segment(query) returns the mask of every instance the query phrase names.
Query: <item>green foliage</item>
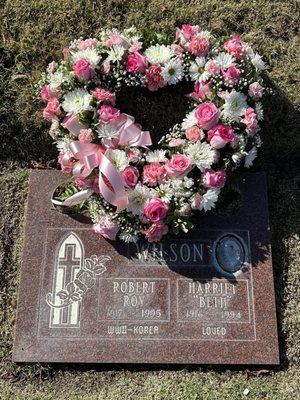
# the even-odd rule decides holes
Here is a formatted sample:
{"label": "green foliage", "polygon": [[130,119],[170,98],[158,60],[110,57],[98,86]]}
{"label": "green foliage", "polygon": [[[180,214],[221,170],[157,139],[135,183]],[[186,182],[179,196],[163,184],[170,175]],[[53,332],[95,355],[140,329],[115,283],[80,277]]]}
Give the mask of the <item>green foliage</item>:
{"label": "green foliage", "polygon": [[[0,399],[115,399],[210,399],[243,399],[243,389],[249,388],[247,399],[282,399],[299,397],[299,372],[300,348],[299,237],[297,231],[295,176],[299,162],[299,145],[297,138],[299,127],[299,40],[297,35],[299,16],[298,1],[285,1],[257,0],[256,2],[228,0],[195,1],[171,0],[2,0],[0,10],[0,143],[1,165],[5,174],[0,177],[1,190],[0,269]],[[42,104],[34,97],[37,81],[49,62],[61,56],[60,49],[75,37],[95,35],[103,27],[128,27],[134,24],[151,40],[152,31],[158,31],[170,37],[174,35],[176,26],[187,22],[196,23],[220,36],[230,33],[237,33],[253,43],[255,49],[264,55],[269,67],[267,72],[275,94],[267,102],[262,135],[264,142],[256,168],[267,172],[268,182],[270,217],[281,354],[281,369],[266,376],[254,376],[236,371],[202,371],[195,368],[192,372],[180,369],[155,371],[111,369],[84,371],[83,367],[71,370],[63,367],[17,366],[10,363],[23,227],[23,216],[28,175],[19,169],[12,173],[11,168],[29,166],[31,161],[47,163],[56,155],[41,115]],[[156,139],[167,133],[168,128],[181,120],[186,109],[184,96],[188,91],[187,87],[178,85],[177,90],[165,88],[155,94],[134,89],[119,94],[118,104],[154,135]]]}

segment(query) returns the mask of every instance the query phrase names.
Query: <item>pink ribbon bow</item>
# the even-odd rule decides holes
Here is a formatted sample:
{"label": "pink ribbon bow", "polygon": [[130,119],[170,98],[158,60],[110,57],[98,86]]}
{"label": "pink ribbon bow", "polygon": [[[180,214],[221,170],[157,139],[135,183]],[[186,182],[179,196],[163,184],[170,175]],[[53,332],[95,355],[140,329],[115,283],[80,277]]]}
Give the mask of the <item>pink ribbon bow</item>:
{"label": "pink ribbon bow", "polygon": [[133,117],[124,113],[123,113],[114,121],[113,125],[117,126],[118,132],[118,145],[121,146],[142,147],[146,147],[152,145],[151,135],[149,131],[142,131],[141,126],[135,123]]}
{"label": "pink ribbon bow", "polygon": [[[124,185],[120,173],[111,162],[103,153],[100,145],[88,143],[83,143],[78,141],[74,141],[70,143],[69,147],[74,157],[78,160],[75,164],[72,172],[74,177],[79,178],[85,178],[91,173],[93,169],[99,167],[99,176],[98,180],[99,190],[104,199],[111,204],[117,207],[117,210],[120,211],[126,208],[128,203],[128,197],[126,194]],[[88,198],[91,193],[91,190],[85,190],[85,191],[77,193],[64,202],[60,202],[52,199],[52,202],[57,205],[65,205],[63,206],[73,205]],[[108,187],[104,180],[103,175],[109,183],[110,187]]]}

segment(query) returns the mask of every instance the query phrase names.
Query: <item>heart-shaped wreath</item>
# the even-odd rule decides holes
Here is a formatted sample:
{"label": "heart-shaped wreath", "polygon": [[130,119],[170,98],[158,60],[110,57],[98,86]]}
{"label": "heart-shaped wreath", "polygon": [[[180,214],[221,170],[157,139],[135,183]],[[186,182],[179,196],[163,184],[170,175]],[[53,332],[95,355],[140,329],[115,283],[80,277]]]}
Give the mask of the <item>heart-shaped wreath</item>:
{"label": "heart-shaped wreath", "polygon": [[[156,34],[149,43],[149,33],[141,37],[134,27],[123,30],[102,31],[97,38],[75,40],[63,50],[63,60],[59,63],[51,62],[40,83],[40,94],[46,105],[42,116],[51,123],[50,133],[59,151],[58,161],[63,172],[71,174],[74,178],[67,186],[59,189],[52,201],[57,206],[76,207],[77,211],[88,212],[93,222],[96,233],[113,240],[117,237],[127,242],[136,241],[141,234],[150,242],[156,242],[166,235],[186,232],[192,228],[191,218],[196,210],[207,211],[215,207],[221,190],[228,179],[228,174],[239,166],[249,167],[256,157],[257,149],[261,144],[259,121],[263,119],[261,99],[266,91],[262,83],[261,72],[265,67],[262,57],[238,36],[217,38],[207,31],[200,31],[198,26],[184,25],[176,31],[176,38],[171,45],[165,36]],[[174,85],[184,79],[195,82],[193,92],[187,95],[191,100],[191,107],[181,124],[177,124],[156,144],[158,149],[150,151],[148,147],[152,144],[150,133],[142,130],[132,117],[115,108],[117,90],[130,86],[146,86],[151,92],[167,85]],[[150,46],[144,46],[147,39]]]}

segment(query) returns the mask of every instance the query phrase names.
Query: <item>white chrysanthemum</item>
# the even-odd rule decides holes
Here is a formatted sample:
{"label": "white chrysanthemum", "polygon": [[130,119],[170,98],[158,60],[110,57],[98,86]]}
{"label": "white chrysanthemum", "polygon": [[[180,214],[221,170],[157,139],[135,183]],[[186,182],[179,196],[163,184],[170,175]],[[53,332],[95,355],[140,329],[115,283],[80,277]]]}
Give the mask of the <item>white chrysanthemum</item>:
{"label": "white chrysanthemum", "polygon": [[72,139],[69,135],[62,138],[61,138],[55,142],[57,149],[60,152],[64,152],[64,153],[69,150],[69,147],[70,143],[75,139]]}
{"label": "white chrysanthemum", "polygon": [[128,166],[129,162],[129,160],[127,156],[126,155],[125,151],[117,149],[108,149],[105,154],[108,159],[114,164],[117,170],[122,171]]}
{"label": "white chrysanthemum", "polygon": [[161,45],[157,44],[153,46],[151,46],[146,50],[144,54],[150,64],[164,64],[168,63],[173,55],[173,52],[169,46]]}
{"label": "white chrysanthemum", "polygon": [[132,233],[131,233],[124,231],[119,234],[119,238],[127,243],[136,243],[138,240],[138,236]]}
{"label": "white chrysanthemum", "polygon": [[114,125],[108,124],[100,124],[97,128],[98,137],[100,138],[104,138],[109,139],[116,138],[118,135],[118,130]]}
{"label": "white chrysanthemum", "polygon": [[264,115],[262,103],[261,102],[257,102],[255,105],[255,112],[258,120],[261,121],[264,119]]}
{"label": "white chrysanthemum", "polygon": [[223,98],[224,98],[225,102],[223,106],[222,107],[222,116],[227,119],[231,121],[239,121],[240,117],[244,114],[247,107],[246,96],[242,93],[233,90],[229,93],[227,92]]}
{"label": "white chrysanthemum", "polygon": [[160,184],[158,188],[155,189],[158,197],[162,199],[165,203],[170,203],[174,194],[174,191],[171,185],[170,186],[170,181],[165,183]]}
{"label": "white chrysanthemum", "polygon": [[134,189],[128,193],[128,202],[127,211],[131,212],[136,215],[139,215],[143,213],[143,211],[146,201],[153,196],[152,192],[150,189],[145,186],[138,183]]}
{"label": "white chrysanthemum", "polygon": [[256,147],[253,147],[248,153],[245,158],[244,166],[247,168],[248,168],[253,165],[253,161],[256,159],[257,155],[257,151]]}
{"label": "white chrysanthemum", "polygon": [[51,74],[50,73],[49,85],[51,90],[55,90],[59,88],[63,82],[66,82],[67,80],[66,76],[60,71],[56,71],[55,73]]}
{"label": "white chrysanthemum", "polygon": [[164,162],[165,160],[165,150],[155,150],[151,152],[149,152],[146,156],[146,160],[148,163],[159,162]]}
{"label": "white chrysanthemum", "polygon": [[108,60],[113,61],[111,62],[119,61],[121,60],[125,52],[125,48],[123,46],[119,45],[114,45],[110,50],[108,53]]}
{"label": "white chrysanthemum", "polygon": [[218,201],[218,197],[220,192],[220,189],[216,188],[212,189],[208,189],[204,195],[202,197],[202,201],[200,206],[200,210],[202,210],[202,208],[205,212],[210,210],[216,206],[216,202]]}
{"label": "white chrysanthemum", "polygon": [[220,66],[221,70],[225,70],[230,67],[233,66],[235,66],[235,61],[234,57],[230,54],[229,53],[221,52],[214,58],[214,62],[215,60],[219,66]]}
{"label": "white chrysanthemum", "polygon": [[231,158],[232,158],[233,162],[237,165],[240,163],[242,156],[240,153],[234,153]]}
{"label": "white chrysanthemum", "polygon": [[248,43],[244,43],[243,47],[244,47],[245,52],[248,57],[253,58],[254,56],[254,52],[252,48]]}
{"label": "white chrysanthemum", "polygon": [[100,61],[101,57],[100,55],[95,48],[91,47],[92,48],[89,48],[72,53],[72,58],[73,56],[74,61],[76,61],[80,59],[84,59],[88,61],[93,67],[96,67]]}
{"label": "white chrysanthemum", "polygon": [[251,58],[251,62],[256,69],[257,71],[264,70],[266,68],[265,65],[264,61],[263,61],[261,56],[257,53],[255,53],[255,55]]}
{"label": "white chrysanthemum", "polygon": [[162,71],[162,75],[164,79],[169,85],[178,83],[178,82],[182,80],[184,73],[182,63],[180,60],[170,60],[165,66]]}
{"label": "white chrysanthemum", "polygon": [[84,111],[93,109],[90,105],[90,103],[92,99],[92,97],[87,90],[80,88],[67,93],[63,102],[62,103],[62,108],[67,112],[72,113],[72,112],[77,114]]}
{"label": "white chrysanthemum", "polygon": [[196,61],[192,63],[189,69],[189,74],[192,80],[200,82],[205,81],[210,78],[210,73],[204,70],[204,68],[206,61],[204,57],[198,57],[194,60]]}
{"label": "white chrysanthemum", "polygon": [[198,33],[199,36],[204,38],[208,40],[212,37],[211,33],[210,32],[206,30],[203,30]]}
{"label": "white chrysanthemum", "polygon": [[204,143],[198,142],[194,144],[190,144],[187,148],[187,154],[193,164],[197,166],[200,170],[202,172],[206,169],[210,168],[214,161],[215,155],[215,153],[212,147],[207,143]]}
{"label": "white chrysanthemum", "polygon": [[187,129],[197,124],[197,120],[195,116],[195,109],[188,114],[186,116],[183,120],[182,124],[181,125],[182,129],[186,130]]}

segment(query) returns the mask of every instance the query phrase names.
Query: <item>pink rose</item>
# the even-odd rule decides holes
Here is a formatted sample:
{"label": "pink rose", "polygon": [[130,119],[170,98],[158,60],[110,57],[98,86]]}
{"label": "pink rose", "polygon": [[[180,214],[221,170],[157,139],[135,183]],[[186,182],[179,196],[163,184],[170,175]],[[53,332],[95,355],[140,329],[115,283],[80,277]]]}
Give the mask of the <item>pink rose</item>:
{"label": "pink rose", "polygon": [[95,73],[95,71],[87,60],[83,59],[78,59],[73,65],[73,69],[75,77],[79,80],[83,82],[86,82],[90,80],[94,77]]}
{"label": "pink rose", "polygon": [[256,101],[260,99],[263,95],[264,89],[258,82],[255,82],[251,84],[250,83],[248,93],[250,97],[251,97]]}
{"label": "pink rose", "polygon": [[220,67],[218,63],[214,60],[209,60],[205,65],[205,70],[211,74],[214,75],[218,75],[220,72]]}
{"label": "pink rose", "polygon": [[219,118],[220,112],[219,110],[213,103],[209,102],[205,102],[196,108],[195,112],[195,116],[198,121],[200,127],[203,129],[209,130],[211,127],[217,123]]}
{"label": "pink rose", "polygon": [[84,50],[90,48],[95,47],[97,43],[97,40],[92,38],[87,38],[89,39],[81,40],[78,45],[79,50]]}
{"label": "pink rose", "polygon": [[232,85],[234,85],[239,81],[241,74],[239,70],[235,67],[232,66],[228,68],[227,69],[224,73],[223,71],[223,76],[225,83]]}
{"label": "pink rose", "polygon": [[159,241],[163,236],[167,234],[169,230],[167,225],[163,222],[161,221],[153,224],[144,232],[146,238],[150,243]]}
{"label": "pink rose", "polygon": [[65,173],[70,173],[74,170],[73,169],[74,162],[72,153],[69,151],[64,152],[60,152],[58,156],[58,163],[60,164],[62,172]]}
{"label": "pink rose", "polygon": [[83,143],[90,143],[92,142],[92,138],[91,131],[90,129],[82,129],[81,128],[80,133],[78,136],[78,140]]}
{"label": "pink rose", "polygon": [[148,89],[151,91],[156,91],[159,87],[163,87],[164,85],[164,79],[161,73],[162,70],[160,66],[152,66],[146,70],[146,77],[148,84]]}
{"label": "pink rose", "polygon": [[102,105],[98,111],[98,113],[100,117],[100,122],[106,124],[108,124],[109,123],[120,115],[120,110],[119,110],[115,108],[110,105]]}
{"label": "pink rose", "polygon": [[206,56],[209,50],[209,43],[207,39],[201,36],[197,36],[193,38],[192,39],[189,43],[188,48],[189,51],[196,56]]}
{"label": "pink rose", "polygon": [[150,221],[154,222],[158,222],[164,219],[166,216],[169,209],[168,205],[165,203],[159,198],[154,198],[149,200],[144,209],[144,214]]}
{"label": "pink rose", "polygon": [[93,97],[97,100],[101,102],[108,103],[112,104],[110,105],[115,105],[116,101],[116,97],[115,93],[112,93],[102,88],[95,88],[91,93]]}
{"label": "pink rose", "polygon": [[214,149],[219,149],[224,147],[227,143],[231,143],[234,141],[235,137],[233,130],[230,126],[221,124],[219,124],[214,126],[209,130],[208,135],[208,141],[212,147],[216,148]]}
{"label": "pink rose", "polygon": [[187,138],[191,141],[193,142],[197,142],[198,140],[202,140],[205,136],[203,130],[201,129],[197,126],[193,126],[189,128],[188,128],[185,133]]}
{"label": "pink rose", "polygon": [[94,231],[95,233],[104,237],[110,240],[115,240],[117,234],[119,230],[119,226],[109,217],[105,216],[101,216],[98,223],[93,226]]}
{"label": "pink rose", "polygon": [[225,42],[224,47],[226,51],[227,51],[235,57],[239,58],[243,58],[245,54],[244,42],[242,40],[238,35],[235,35],[235,36]]}
{"label": "pink rose", "polygon": [[126,70],[131,73],[145,73],[145,71],[147,67],[147,62],[146,57],[142,56],[139,52],[134,52],[136,53],[129,54],[126,60]]}
{"label": "pink rose", "polygon": [[226,172],[222,170],[215,171],[210,169],[211,170],[206,170],[202,175],[202,185],[208,188],[221,188],[225,185],[226,177]]}
{"label": "pink rose", "polygon": [[69,132],[77,137],[82,129],[87,129],[87,125],[81,123],[79,120],[77,115],[73,113],[71,113],[64,118],[61,124],[63,128],[67,129]]}
{"label": "pink rose", "polygon": [[44,110],[43,111],[43,116],[46,120],[50,121],[61,113],[60,106],[60,104],[57,98],[55,97],[51,97],[53,98],[50,98]]}
{"label": "pink rose", "polygon": [[167,173],[164,165],[159,164],[161,163],[155,162],[148,165],[144,166],[143,173],[143,183],[147,184],[149,186],[153,187],[160,183],[164,181],[167,175]]}
{"label": "pink rose", "polygon": [[246,131],[250,137],[251,136],[252,136],[260,130],[257,119],[255,111],[250,107],[246,109],[244,117],[244,118],[240,121],[246,125]]}
{"label": "pink rose", "polygon": [[210,95],[210,89],[209,84],[208,84],[201,82],[196,82],[194,86],[194,92],[191,93],[186,96],[189,97],[196,101],[203,100]]}
{"label": "pink rose", "polygon": [[185,176],[191,171],[192,167],[190,159],[186,156],[181,154],[173,154],[171,160],[168,160],[165,165],[167,172],[169,177],[177,179],[183,178]]}
{"label": "pink rose", "polygon": [[126,167],[122,173],[122,175],[123,181],[126,187],[130,188],[134,188],[136,185],[138,181],[139,175],[137,168],[129,166],[130,167]]}
{"label": "pink rose", "polygon": [[46,103],[52,98],[56,97],[57,94],[56,91],[52,90],[49,85],[43,85],[40,91],[40,95],[43,101]]}

